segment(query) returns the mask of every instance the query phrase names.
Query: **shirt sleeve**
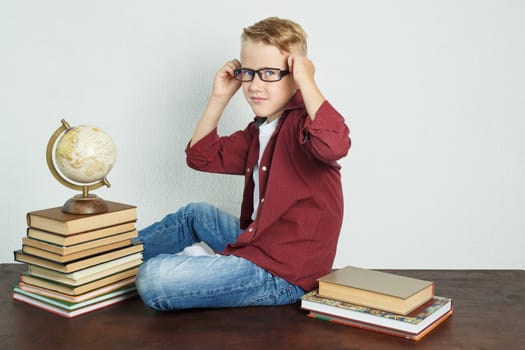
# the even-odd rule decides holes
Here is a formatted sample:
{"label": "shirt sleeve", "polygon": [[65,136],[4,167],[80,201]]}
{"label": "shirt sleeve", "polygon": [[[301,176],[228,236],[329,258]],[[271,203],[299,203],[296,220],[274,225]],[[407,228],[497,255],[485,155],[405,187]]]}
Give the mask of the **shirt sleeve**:
{"label": "shirt sleeve", "polygon": [[251,139],[249,131],[250,126],[244,130],[236,132],[229,136],[219,137],[216,128],[203,138],[196,143],[191,148],[189,142],[186,148],[186,159],[188,166],[194,169],[207,172],[231,174],[244,174],[245,161]]}
{"label": "shirt sleeve", "polygon": [[308,117],[306,118],[302,129],[299,136],[299,142],[307,147],[314,156],[325,163],[331,163],[340,159],[347,155],[351,145],[351,140],[349,134],[349,129],[345,122],[344,118],[336,111],[328,101],[324,101],[318,110],[313,121]]}

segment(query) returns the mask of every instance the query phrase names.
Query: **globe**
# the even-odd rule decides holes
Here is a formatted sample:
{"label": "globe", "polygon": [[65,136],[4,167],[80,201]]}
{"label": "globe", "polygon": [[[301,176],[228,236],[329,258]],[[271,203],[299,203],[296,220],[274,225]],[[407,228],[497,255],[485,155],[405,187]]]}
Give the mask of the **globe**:
{"label": "globe", "polygon": [[47,163],[52,175],[64,186],[83,192],[69,199],[62,207],[62,211],[73,214],[96,214],[108,211],[107,203],[101,198],[89,192],[103,186],[111,187],[106,177],[113,167],[116,160],[116,147],[111,137],[98,127],[85,125],[71,127],[65,120],[61,120],[61,125],[54,133],[49,140],[46,153]]}
{"label": "globe", "polygon": [[102,179],[107,176],[114,164],[116,159],[116,147],[111,137],[105,132],[99,128],[94,126],[81,125],[68,129],[57,142],[55,150],[55,161],[58,168],[61,173],[70,180],[81,183],[92,183]]}

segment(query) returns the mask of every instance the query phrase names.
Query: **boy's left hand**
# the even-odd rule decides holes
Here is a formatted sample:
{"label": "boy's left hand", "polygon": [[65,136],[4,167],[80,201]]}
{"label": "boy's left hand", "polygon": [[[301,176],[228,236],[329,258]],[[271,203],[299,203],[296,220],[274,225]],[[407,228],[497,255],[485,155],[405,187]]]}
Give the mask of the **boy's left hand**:
{"label": "boy's left hand", "polygon": [[311,60],[305,56],[292,54],[288,58],[288,66],[297,88],[301,91],[308,114],[313,121],[319,108],[325,99],[317,85],[314,78],[315,68]]}
{"label": "boy's left hand", "polygon": [[305,56],[292,54],[288,58],[288,63],[289,69],[292,74],[293,78],[299,89],[303,89],[308,84],[315,84],[314,76],[315,68],[311,60]]}

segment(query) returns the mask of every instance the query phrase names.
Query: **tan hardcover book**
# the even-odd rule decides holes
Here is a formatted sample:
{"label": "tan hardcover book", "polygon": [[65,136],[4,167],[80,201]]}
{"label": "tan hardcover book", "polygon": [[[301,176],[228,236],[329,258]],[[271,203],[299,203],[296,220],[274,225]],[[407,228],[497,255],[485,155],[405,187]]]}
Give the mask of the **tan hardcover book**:
{"label": "tan hardcover book", "polygon": [[84,259],[89,257],[121,248],[126,247],[131,245],[131,240],[123,240],[125,241],[116,242],[84,250],[78,252],[74,252],[66,255],[58,254],[42,249],[29,245],[23,245],[22,250],[24,253],[60,263],[66,263],[71,262],[77,260]]}
{"label": "tan hardcover book", "polygon": [[[27,237],[22,238],[22,242],[24,246],[29,246],[47,251],[56,254],[64,256],[97,248],[114,244],[120,242],[121,246],[130,245],[132,238],[137,237],[137,232],[135,231],[128,232],[99,239],[70,246],[63,246]],[[128,242],[128,244],[124,244],[124,242]]]}
{"label": "tan hardcover book", "polygon": [[432,282],[369,269],[365,269],[349,266],[335,270],[319,279],[319,296],[351,303],[404,315],[408,314],[433,298],[434,294],[434,283]]}
{"label": "tan hardcover book", "polygon": [[115,225],[116,224],[137,220],[137,213],[136,206],[116,202],[106,201],[108,208],[108,212],[97,214],[71,214],[65,213],[58,207],[34,211],[27,213],[27,223],[29,227],[38,228],[47,231],[65,235],[69,235],[82,232]]}
{"label": "tan hardcover book", "polygon": [[84,277],[76,279],[69,278],[67,275],[62,273],[35,266],[30,265],[28,269],[28,273],[33,276],[41,277],[50,280],[71,286],[77,286],[85,284],[125,270],[139,266],[142,262],[142,258],[140,256],[139,258],[113,267],[105,270],[100,271]]}
{"label": "tan hardcover book", "polygon": [[109,285],[128,278],[136,276],[139,267],[123,271],[115,274],[80,286],[69,286],[56,282],[25,274],[20,275],[21,282],[34,286],[62,293],[68,295],[80,295]]}
{"label": "tan hardcover book", "polygon": [[[27,230],[27,237],[32,238],[65,247],[95,240],[129,232],[135,230],[135,220],[134,221],[124,223],[106,227],[101,229],[83,232],[67,236],[30,227]],[[135,236],[129,238],[137,237],[138,233],[135,231]]]}
{"label": "tan hardcover book", "polygon": [[143,251],[142,243],[134,245],[119,249],[104,253],[83,259],[65,263],[59,263],[39,257],[27,254],[20,250],[15,251],[15,260],[20,262],[39,266],[65,273],[73,272],[108,261],[116,259],[120,257]]}

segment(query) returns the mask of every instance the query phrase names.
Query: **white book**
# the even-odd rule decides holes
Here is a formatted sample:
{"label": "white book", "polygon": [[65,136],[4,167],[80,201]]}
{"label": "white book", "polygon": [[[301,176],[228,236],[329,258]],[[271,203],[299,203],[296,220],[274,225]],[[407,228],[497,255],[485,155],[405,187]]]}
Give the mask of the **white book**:
{"label": "white book", "polygon": [[315,290],[303,296],[301,302],[301,308],[326,315],[338,317],[349,320],[356,321],[372,325],[378,325],[388,328],[415,334],[420,332],[428,327],[452,310],[452,299],[435,296],[431,302],[416,311],[410,315],[404,315],[396,314],[363,306],[320,297]]}

